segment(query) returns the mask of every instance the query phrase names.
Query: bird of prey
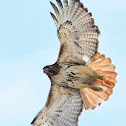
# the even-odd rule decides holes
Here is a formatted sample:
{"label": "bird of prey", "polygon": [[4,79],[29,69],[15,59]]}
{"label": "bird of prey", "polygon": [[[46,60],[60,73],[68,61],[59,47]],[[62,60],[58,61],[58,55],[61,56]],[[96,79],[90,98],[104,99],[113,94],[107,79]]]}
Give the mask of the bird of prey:
{"label": "bird of prey", "polygon": [[[88,9],[84,7],[84,5],[78,0],[70,0],[69,5],[67,0],[63,0],[63,5],[60,0],[56,0],[58,5],[58,9],[54,3],[50,2],[56,14],[56,17],[52,12],[51,15],[56,25],[57,29],[57,34],[61,44],[58,58],[56,62],[52,65],[47,66],[43,68],[44,72],[49,78],[51,82],[51,87],[47,101],[45,107],[38,113],[30,125],[35,126],[77,126],[78,124],[79,117],[83,109],[87,110],[90,109],[95,109],[96,107],[101,105],[101,100],[107,101],[109,97],[113,92],[113,88],[115,87],[117,74],[115,71],[116,67],[112,63],[111,59],[106,57],[103,53],[102,55],[98,52],[98,48],[99,42],[98,37],[100,34],[99,28],[95,25],[94,20],[92,17],[92,13],[88,13]],[[88,62],[84,61],[84,57],[86,57],[90,60]]]}

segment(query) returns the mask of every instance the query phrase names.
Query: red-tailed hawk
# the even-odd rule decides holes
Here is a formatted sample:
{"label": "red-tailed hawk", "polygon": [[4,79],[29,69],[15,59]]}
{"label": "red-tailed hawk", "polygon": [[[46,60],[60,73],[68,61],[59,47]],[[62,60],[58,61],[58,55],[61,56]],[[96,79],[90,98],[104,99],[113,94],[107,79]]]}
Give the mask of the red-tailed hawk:
{"label": "red-tailed hawk", "polygon": [[[88,9],[84,7],[82,3],[78,0],[70,0],[69,6],[67,0],[63,0],[63,6],[60,0],[56,0],[58,5],[58,9],[54,3],[50,2],[56,14],[56,18],[52,12],[51,15],[57,27],[57,33],[61,44],[58,59],[55,64],[48,66],[43,68],[44,72],[47,74],[51,81],[51,87],[49,95],[45,106],[37,115],[32,122],[32,126],[78,126],[78,119],[82,111],[83,107],[87,110],[90,109],[95,109],[97,105],[100,106],[102,100],[106,101],[113,92],[113,88],[115,87],[117,74],[115,72],[115,66],[112,65],[111,59],[106,58],[104,54],[102,56],[98,51],[97,53],[98,47],[99,42],[98,37],[100,33],[99,28],[95,25],[94,20],[91,13],[88,13]],[[83,57],[89,58],[89,61],[87,62],[84,61]]]}

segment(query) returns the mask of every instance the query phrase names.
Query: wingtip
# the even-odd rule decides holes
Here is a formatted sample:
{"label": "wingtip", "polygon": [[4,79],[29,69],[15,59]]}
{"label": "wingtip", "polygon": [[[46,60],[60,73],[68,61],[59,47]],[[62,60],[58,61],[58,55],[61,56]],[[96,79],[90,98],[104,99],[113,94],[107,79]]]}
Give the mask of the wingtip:
{"label": "wingtip", "polygon": [[51,0],[50,2],[49,0],[50,4],[52,4]]}
{"label": "wingtip", "polygon": [[50,12],[51,15],[54,15],[52,14],[54,13]]}
{"label": "wingtip", "polygon": [[84,6],[82,2],[80,2],[80,7],[83,8],[84,8]]}
{"label": "wingtip", "polygon": [[53,7],[54,3],[50,1],[50,3]]}
{"label": "wingtip", "polygon": [[54,20],[55,16],[51,11],[50,14]]}
{"label": "wingtip", "polygon": [[84,8],[85,11],[88,12],[88,8]]}
{"label": "wingtip", "polygon": [[90,11],[89,15],[92,16],[92,13]]}

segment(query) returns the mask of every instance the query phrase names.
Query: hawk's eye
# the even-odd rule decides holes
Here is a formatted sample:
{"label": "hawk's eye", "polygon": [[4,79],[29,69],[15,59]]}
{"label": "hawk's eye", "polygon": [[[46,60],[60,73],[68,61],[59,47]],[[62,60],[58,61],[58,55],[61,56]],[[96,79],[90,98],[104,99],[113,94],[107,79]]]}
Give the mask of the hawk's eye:
{"label": "hawk's eye", "polygon": [[56,75],[58,73],[57,70],[58,69],[52,68],[53,69],[49,70],[49,73],[53,75]]}

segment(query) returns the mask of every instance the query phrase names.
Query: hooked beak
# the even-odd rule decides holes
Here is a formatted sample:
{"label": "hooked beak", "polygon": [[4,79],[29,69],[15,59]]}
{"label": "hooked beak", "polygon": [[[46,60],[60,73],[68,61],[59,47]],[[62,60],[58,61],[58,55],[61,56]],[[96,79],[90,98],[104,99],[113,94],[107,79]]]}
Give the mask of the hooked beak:
{"label": "hooked beak", "polygon": [[50,74],[47,66],[43,68],[43,72],[50,78],[51,81],[51,74]]}
{"label": "hooked beak", "polygon": [[47,73],[48,72],[46,68],[44,66],[43,71],[45,73]]}

